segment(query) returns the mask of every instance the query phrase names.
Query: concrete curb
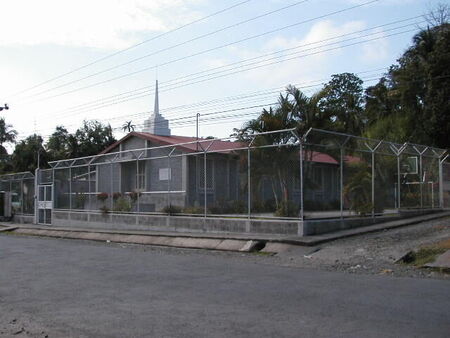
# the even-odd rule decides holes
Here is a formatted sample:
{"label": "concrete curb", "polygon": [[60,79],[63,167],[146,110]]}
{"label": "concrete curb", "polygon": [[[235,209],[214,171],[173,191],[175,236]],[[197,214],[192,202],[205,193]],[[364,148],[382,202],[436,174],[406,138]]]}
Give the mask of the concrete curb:
{"label": "concrete curb", "polygon": [[142,231],[101,230],[46,227],[29,225],[12,225],[0,230],[0,232],[10,231],[21,234],[62,238],[117,242],[118,243],[130,243],[187,248],[248,252],[261,250],[268,243],[280,243],[301,246],[313,246],[327,242],[368,233],[386,230],[419,223],[445,217],[450,217],[450,211],[438,213],[426,215],[357,228],[321,235],[299,237],[276,235],[253,234],[213,233],[150,232]]}

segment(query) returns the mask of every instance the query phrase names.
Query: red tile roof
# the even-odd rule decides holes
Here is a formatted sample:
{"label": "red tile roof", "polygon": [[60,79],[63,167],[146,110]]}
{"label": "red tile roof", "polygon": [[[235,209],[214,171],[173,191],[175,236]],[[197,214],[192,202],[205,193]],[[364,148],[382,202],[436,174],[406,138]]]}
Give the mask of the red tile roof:
{"label": "red tile roof", "polygon": [[[237,149],[245,148],[246,144],[240,142],[236,142],[204,139],[203,138],[199,139],[201,146],[197,147],[197,138],[193,137],[170,135],[172,136],[164,136],[141,132],[131,132],[101,152],[100,154],[103,154],[107,153],[116,147],[121,143],[133,136],[153,142],[162,145],[174,145],[181,150],[188,152],[193,152],[202,151],[202,146],[204,149],[208,148],[208,151],[215,152],[229,153],[230,152]],[[305,160],[310,160],[317,163],[332,164],[339,165],[338,161],[328,154],[315,151],[313,151],[311,156],[309,152],[305,152]],[[360,161],[359,157],[345,156],[345,161],[351,163]]]}

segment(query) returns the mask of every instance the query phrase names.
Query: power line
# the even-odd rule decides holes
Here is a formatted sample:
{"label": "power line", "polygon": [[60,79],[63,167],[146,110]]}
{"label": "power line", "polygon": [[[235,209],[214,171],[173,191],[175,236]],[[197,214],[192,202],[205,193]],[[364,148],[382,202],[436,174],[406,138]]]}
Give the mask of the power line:
{"label": "power line", "polygon": [[[219,105],[222,102],[226,102],[235,100],[244,99],[265,95],[278,94],[286,88],[284,86],[268,89],[267,89],[242,95],[237,95],[229,97],[221,98],[213,100],[209,100],[188,105],[175,106],[166,108],[161,110],[162,112],[166,111],[170,111],[170,113],[164,115],[167,117],[174,115],[179,114],[180,108],[190,108],[190,110],[196,109],[195,112],[199,112],[197,108],[200,106],[210,106],[213,104]],[[311,90],[316,87],[322,86],[325,82],[329,80],[330,79],[326,78],[315,80],[304,82],[291,84],[304,91]],[[357,75],[359,75],[376,72],[377,71],[385,70],[385,68],[378,68],[378,69],[356,72]],[[130,118],[149,113],[148,111],[135,114],[117,117],[117,118]],[[378,73],[373,75],[379,76],[383,75]],[[363,77],[361,78],[364,80],[367,78]],[[112,119],[107,119],[108,121]]]}
{"label": "power line", "polygon": [[[226,110],[216,111],[203,114],[202,115],[202,116],[206,116],[220,114],[236,111],[250,109],[258,107],[268,107],[266,106],[277,104],[272,102],[273,103],[267,103],[259,105],[255,105],[248,107],[240,107],[232,109]],[[171,125],[178,125],[178,120],[179,121],[182,120],[195,118],[195,114],[191,116],[186,116],[178,118],[172,119],[171,120]],[[148,114],[150,112],[142,112],[135,115],[142,114]],[[370,81],[375,79],[371,78],[370,78],[364,81]],[[318,84],[314,86],[316,87],[324,84],[322,83]],[[121,128],[117,127],[113,129],[119,129]],[[379,77],[374,78],[379,80]],[[140,127],[144,124],[139,124]],[[302,91],[306,92],[306,89]],[[210,107],[209,109],[206,111],[210,111]],[[46,135],[47,137],[52,135]],[[309,87],[314,87],[312,86],[306,86]],[[299,89],[303,87],[298,87]],[[174,121],[177,122],[177,123],[174,123]]]}
{"label": "power line", "polygon": [[158,54],[190,43],[216,34],[227,30],[268,16],[291,8],[300,5],[310,0],[302,0],[275,10],[270,11],[261,15],[259,15],[219,29],[176,44],[153,52],[128,61],[120,64],[97,72],[86,76],[79,79],[73,80],[57,86],[45,90],[31,95],[32,97],[40,95],[50,91],[65,87],[70,85],[90,78],[113,70],[136,62],[141,60]]}
{"label": "power line", "polygon": [[89,63],[57,76],[15,93],[10,96],[15,96],[20,94],[31,90],[66,76],[93,65],[118,55],[142,45],[180,30],[223,13],[252,1],[253,0],[245,0],[208,15],[185,24],[176,28],[160,34],[156,36],[126,48],[100,58],[93,61]]}
{"label": "power line", "polygon": [[208,49],[186,56],[176,59],[157,65],[148,67],[132,72],[127,73],[116,77],[101,81],[82,87],[77,88],[58,94],[36,100],[31,102],[38,102],[73,93],[82,90],[90,88],[113,81],[141,73],[150,70],[155,69],[158,67],[164,66],[213,51],[247,41],[260,37],[287,29],[320,19],[345,12],[354,9],[380,1],[378,0],[371,0],[366,2],[322,15],[318,16],[279,28],[268,31],[242,39]]}
{"label": "power line", "polygon": [[[380,37],[369,39],[335,47],[310,53],[300,55],[296,55],[286,59],[284,55],[281,61],[276,61],[255,66],[244,69],[237,70],[230,73],[220,75],[196,81],[192,81],[188,83],[163,89],[159,92],[164,92],[191,85],[208,81],[242,72],[261,68],[289,61],[296,59],[314,55],[356,45],[358,44],[365,43],[396,35],[407,33],[416,30],[414,29],[388,35],[383,35]],[[126,99],[122,99],[113,103],[109,103],[98,106],[94,108],[89,107],[81,109],[82,111],[77,114],[87,111],[92,111],[104,108],[144,97],[151,95],[153,93],[147,93],[145,94],[139,94],[131,98]],[[313,49],[321,49],[327,45],[323,45]],[[328,45],[333,45],[337,43],[335,43]],[[267,60],[263,61],[267,63]]]}
{"label": "power line", "polygon": [[[381,25],[375,26],[365,29],[331,37],[310,43],[298,45],[294,47],[289,48],[273,52],[232,63],[203,71],[193,73],[165,81],[163,87],[167,86],[172,82],[176,82],[190,77],[196,75],[204,74],[204,77],[212,75],[204,73],[209,73],[215,70],[228,68],[234,65],[241,64],[254,60],[269,56],[283,53],[287,51],[298,49],[298,48],[316,44],[327,41],[364,32],[373,30],[384,27],[418,18],[418,16],[410,18],[396,21]],[[101,103],[99,102],[109,101],[113,101],[114,98],[128,94],[131,94],[123,98],[131,97],[134,95],[140,95],[146,92],[151,93],[154,92],[148,88],[154,88],[154,86],[146,86],[134,90],[99,99],[82,104],[77,105],[58,112],[72,112],[87,109],[83,106],[95,106]],[[416,22],[410,24],[389,29],[388,31],[394,30],[417,24]],[[340,43],[349,40],[344,40],[339,42]],[[377,34],[382,34],[382,32],[378,32]],[[360,38],[363,36],[359,36],[355,38]],[[287,55],[283,55],[280,57],[284,57]],[[181,82],[188,81],[186,80]]]}

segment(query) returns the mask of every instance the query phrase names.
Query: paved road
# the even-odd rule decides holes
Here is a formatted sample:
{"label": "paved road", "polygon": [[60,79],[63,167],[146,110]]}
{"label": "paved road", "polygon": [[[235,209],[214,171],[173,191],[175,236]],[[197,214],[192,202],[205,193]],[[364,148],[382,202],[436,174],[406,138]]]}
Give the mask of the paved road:
{"label": "paved road", "polygon": [[[22,316],[16,319],[31,321],[51,337],[59,336],[108,337],[254,337],[406,337],[419,336],[447,337],[450,330],[450,282],[441,280],[398,278],[386,276],[357,275],[260,264],[239,255],[219,255],[196,251],[152,250],[99,243],[0,235],[0,318],[7,320],[7,315]],[[7,323],[0,323],[0,328],[7,329]]]}

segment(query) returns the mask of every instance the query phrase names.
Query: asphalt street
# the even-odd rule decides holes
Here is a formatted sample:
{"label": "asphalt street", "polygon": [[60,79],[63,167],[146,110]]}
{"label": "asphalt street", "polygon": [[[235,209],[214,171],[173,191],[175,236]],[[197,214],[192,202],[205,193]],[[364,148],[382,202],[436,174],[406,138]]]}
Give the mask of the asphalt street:
{"label": "asphalt street", "polygon": [[[80,241],[0,235],[0,320],[0,327],[5,336],[9,333],[6,321],[21,321],[25,327],[19,335],[45,334],[52,337],[322,337],[448,337],[450,330],[450,282],[443,280],[404,278],[373,275],[360,275],[263,264],[246,258],[248,254],[213,254],[207,251],[153,249]],[[26,325],[43,330],[37,333],[26,331]]]}

